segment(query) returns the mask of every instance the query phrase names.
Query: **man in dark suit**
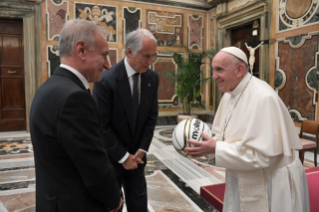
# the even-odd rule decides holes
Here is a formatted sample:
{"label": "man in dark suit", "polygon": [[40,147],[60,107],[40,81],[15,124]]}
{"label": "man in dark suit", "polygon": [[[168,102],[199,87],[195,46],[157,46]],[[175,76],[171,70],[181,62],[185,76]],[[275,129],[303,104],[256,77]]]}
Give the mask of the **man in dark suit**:
{"label": "man in dark suit", "polygon": [[147,190],[144,170],[146,163],[146,153],[148,150],[152,139],[158,115],[158,107],[157,94],[159,77],[157,73],[149,69],[156,55],[156,40],[152,34],[147,30],[143,29],[139,29],[130,33],[126,39],[126,53],[127,57],[107,71],[102,74],[102,81],[94,83],[93,96],[97,102],[101,115],[106,148],[111,161],[115,168],[119,185],[123,186],[125,194],[125,201],[129,212],[147,212]]}
{"label": "man in dark suit", "polygon": [[103,146],[102,129],[100,117],[97,106],[89,91],[89,82],[100,81],[102,71],[109,68],[107,57],[108,53],[108,44],[106,40],[106,31],[94,23],[84,20],[78,19],[66,22],[61,32],[59,40],[59,49],[61,65],[54,73],[38,90],[33,100],[30,115],[30,125],[31,137],[33,145],[36,171],[36,212],[86,212],[91,211],[97,212],[116,211],[121,207],[122,201],[114,170],[109,161],[108,156]]}

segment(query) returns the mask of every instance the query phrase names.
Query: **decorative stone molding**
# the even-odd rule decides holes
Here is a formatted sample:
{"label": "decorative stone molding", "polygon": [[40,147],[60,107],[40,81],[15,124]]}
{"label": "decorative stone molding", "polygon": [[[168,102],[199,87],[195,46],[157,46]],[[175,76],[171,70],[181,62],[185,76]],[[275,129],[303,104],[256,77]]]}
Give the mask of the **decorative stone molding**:
{"label": "decorative stone molding", "polygon": [[221,14],[225,14],[227,11],[227,4],[226,3],[222,3],[218,5],[216,10],[216,14],[218,15]]}
{"label": "decorative stone molding", "polygon": [[307,119],[306,117],[302,117],[301,113],[299,113],[301,112],[295,109],[290,109],[292,110],[289,110],[290,115],[292,118],[294,122],[302,122],[303,120],[307,120]]}
{"label": "decorative stone molding", "polygon": [[[227,29],[242,25],[243,23],[248,22],[255,21],[253,20],[260,19],[262,15],[263,16],[268,13],[269,9],[268,7],[269,7],[268,3],[263,3],[257,2],[253,4],[239,10],[233,12],[229,12],[225,14],[218,18],[218,27]],[[262,29],[262,25],[260,28]],[[219,14],[218,11],[217,14]]]}
{"label": "decorative stone molding", "polygon": [[246,4],[250,1],[255,1],[253,0],[236,0],[231,2],[230,1],[227,5],[228,12],[229,11],[230,11],[234,9],[235,8],[237,8]]}
{"label": "decorative stone molding", "polygon": [[291,30],[311,25],[318,24],[319,2],[319,0],[301,0],[303,1],[297,0],[277,0],[277,8],[276,16],[277,14],[276,20],[277,32]]}

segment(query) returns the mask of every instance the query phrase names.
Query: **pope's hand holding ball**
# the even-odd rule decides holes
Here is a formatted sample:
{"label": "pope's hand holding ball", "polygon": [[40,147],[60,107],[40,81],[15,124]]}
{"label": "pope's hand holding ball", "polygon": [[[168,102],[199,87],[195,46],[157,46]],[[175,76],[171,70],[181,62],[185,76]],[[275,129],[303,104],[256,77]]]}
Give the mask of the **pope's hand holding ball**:
{"label": "pope's hand holding ball", "polygon": [[186,147],[185,149],[186,153],[190,155],[194,158],[196,158],[200,157],[204,155],[210,154],[213,152],[215,152],[216,140],[207,135],[203,132],[201,133],[203,140],[204,141],[197,141],[190,139],[187,141],[194,146],[192,147]]}
{"label": "pope's hand holding ball", "polygon": [[186,156],[191,156],[195,158],[208,154],[215,150],[216,140],[211,138],[211,131],[207,124],[199,119],[192,118],[190,119],[184,120],[177,125],[174,130],[173,135],[173,144],[176,150],[182,154]]}

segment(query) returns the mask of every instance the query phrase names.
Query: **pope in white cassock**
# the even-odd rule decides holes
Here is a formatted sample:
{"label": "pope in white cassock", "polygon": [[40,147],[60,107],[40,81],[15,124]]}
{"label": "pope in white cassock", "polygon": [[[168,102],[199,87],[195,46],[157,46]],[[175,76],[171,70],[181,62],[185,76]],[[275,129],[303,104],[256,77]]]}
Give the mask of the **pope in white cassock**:
{"label": "pope in white cassock", "polygon": [[223,212],[310,212],[307,180],[304,169],[294,150],[302,148],[293,122],[284,104],[275,91],[265,82],[248,73],[249,69],[246,54],[237,47],[228,47],[219,51],[212,61],[213,77],[217,82],[220,91],[225,92],[220,103],[214,119],[212,132],[213,138],[203,134],[205,141],[199,142],[188,140],[197,147],[187,147],[185,150],[194,157],[214,153],[217,166],[226,168],[226,186],[224,200]]}

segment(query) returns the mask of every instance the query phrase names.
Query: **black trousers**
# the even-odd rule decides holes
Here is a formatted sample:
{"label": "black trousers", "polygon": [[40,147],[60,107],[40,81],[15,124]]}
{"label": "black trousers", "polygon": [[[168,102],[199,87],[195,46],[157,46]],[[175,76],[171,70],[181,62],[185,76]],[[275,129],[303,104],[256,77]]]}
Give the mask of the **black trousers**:
{"label": "black trousers", "polygon": [[[147,206],[148,205],[147,200],[147,186],[145,177],[144,172],[145,165],[139,165],[137,169],[131,170],[125,170],[122,165],[123,164],[117,164],[115,168],[117,176],[117,180],[120,187],[124,189],[125,198],[125,202],[127,207],[127,211],[130,212],[146,212],[148,211]],[[122,209],[118,211],[122,212]]]}

